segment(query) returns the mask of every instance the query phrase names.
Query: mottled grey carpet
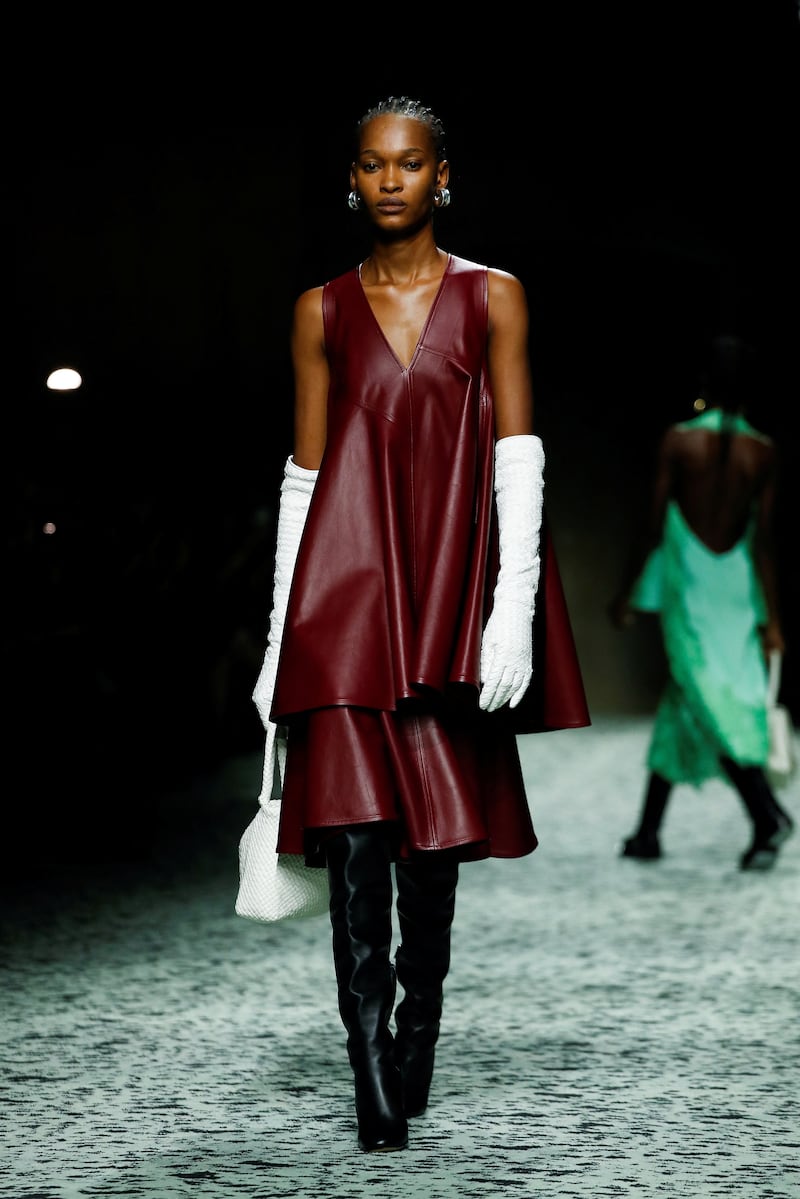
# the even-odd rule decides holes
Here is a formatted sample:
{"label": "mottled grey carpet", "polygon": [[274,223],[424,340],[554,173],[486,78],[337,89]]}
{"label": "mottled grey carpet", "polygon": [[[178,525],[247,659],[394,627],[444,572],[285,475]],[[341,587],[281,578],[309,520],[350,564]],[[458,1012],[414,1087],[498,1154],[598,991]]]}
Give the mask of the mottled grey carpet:
{"label": "mottled grey carpet", "polygon": [[[412,1124],[409,1150],[366,1156],[356,1146],[351,1080],[335,1000],[327,918],[268,927],[235,916],[238,837],[254,810],[261,765],[258,755],[239,758],[173,800],[185,823],[169,824],[148,864],[65,871],[29,893],[10,888],[4,896],[1,1193],[3,1199],[299,1197],[437,1199],[513,1196],[786,1199],[800,1195],[800,834],[788,842],[771,872],[741,873],[736,863],[749,838],[738,797],[722,783],[675,790],[663,830],[664,858],[643,864],[617,856],[639,807],[649,720],[631,719],[521,739],[523,761],[540,848],[527,860],[470,864],[462,869],[443,1029],[430,1111]],[[798,818],[798,782],[783,792],[783,802]]]}

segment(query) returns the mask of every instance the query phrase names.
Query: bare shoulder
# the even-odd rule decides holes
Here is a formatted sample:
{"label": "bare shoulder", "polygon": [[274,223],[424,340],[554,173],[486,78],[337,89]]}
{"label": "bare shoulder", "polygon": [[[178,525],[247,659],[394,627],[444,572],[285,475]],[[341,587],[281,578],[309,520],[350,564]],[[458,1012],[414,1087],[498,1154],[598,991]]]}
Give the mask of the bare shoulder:
{"label": "bare shoulder", "polygon": [[777,446],[775,441],[772,436],[757,430],[753,429],[750,435],[753,439],[765,448],[765,451],[771,454],[775,454],[777,450]]}
{"label": "bare shoulder", "polygon": [[308,352],[320,349],[324,344],[324,328],[322,298],[323,287],[319,286],[303,291],[295,301],[292,325],[292,343],[296,351]]}
{"label": "bare shoulder", "polygon": [[316,286],[302,292],[297,298],[295,302],[294,312],[295,320],[305,322],[314,320],[322,317],[322,304],[323,286]]}
{"label": "bare shoulder", "polygon": [[690,431],[682,424],[676,423],[669,426],[664,430],[658,443],[657,456],[663,464],[674,463],[678,460],[690,460],[696,449],[696,445]]}
{"label": "bare shoulder", "polygon": [[665,447],[674,446],[679,446],[686,443],[690,431],[687,427],[685,423],[676,423],[667,427],[662,434],[662,443]]}
{"label": "bare shoulder", "polygon": [[500,303],[526,303],[526,295],[524,287],[518,277],[506,271],[492,267],[487,267],[488,287],[490,301],[496,301]]}
{"label": "bare shoulder", "polygon": [[760,460],[762,467],[766,474],[776,473],[780,468],[780,459],[777,443],[768,435],[758,433],[750,439],[756,448],[756,452],[760,455]]}
{"label": "bare shoulder", "polygon": [[525,289],[520,280],[514,275],[498,268],[487,267],[488,299],[489,318],[492,326],[504,325],[510,322],[521,322],[527,325],[528,315],[528,305]]}

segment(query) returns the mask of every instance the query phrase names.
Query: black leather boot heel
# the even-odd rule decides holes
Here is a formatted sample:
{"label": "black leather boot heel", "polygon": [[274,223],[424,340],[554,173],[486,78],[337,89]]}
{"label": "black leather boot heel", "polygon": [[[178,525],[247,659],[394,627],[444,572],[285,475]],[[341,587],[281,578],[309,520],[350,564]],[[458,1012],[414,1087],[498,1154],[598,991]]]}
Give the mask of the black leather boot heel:
{"label": "black leather boot heel", "polygon": [[395,995],[395,974],[390,958],[392,927],[392,888],[390,843],[384,826],[376,823],[349,827],[329,840],[326,847],[331,896],[331,916],[334,964],[337,978],[339,1011],[348,1034],[347,1050],[354,1077],[359,1146],[366,1152],[384,1152],[404,1149],[408,1143],[408,1127],[403,1108],[401,1081],[389,1026]]}
{"label": "black leather boot heel", "polygon": [[397,907],[401,941],[396,956],[397,977],[405,993],[395,1013],[397,1030],[395,1048],[402,1079],[405,1114],[410,1118],[420,1115],[427,1108],[434,1067],[435,1049],[439,1036],[443,999],[443,983],[449,969],[451,929],[454,913],[459,864],[448,857],[432,854],[428,859],[411,863],[398,863],[396,869],[398,893]]}

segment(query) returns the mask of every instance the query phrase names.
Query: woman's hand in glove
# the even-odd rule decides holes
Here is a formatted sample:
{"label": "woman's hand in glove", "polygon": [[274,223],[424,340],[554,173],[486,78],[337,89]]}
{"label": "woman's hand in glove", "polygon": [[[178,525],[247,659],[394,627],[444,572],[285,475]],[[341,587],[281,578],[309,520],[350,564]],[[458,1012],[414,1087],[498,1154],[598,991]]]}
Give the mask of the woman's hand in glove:
{"label": "woman's hand in glove", "polygon": [[529,685],[533,673],[532,624],[529,605],[508,599],[497,598],[483,633],[481,649],[481,676],[482,686],[478,703],[482,710],[492,712],[508,702],[510,708],[516,707],[523,697]]}

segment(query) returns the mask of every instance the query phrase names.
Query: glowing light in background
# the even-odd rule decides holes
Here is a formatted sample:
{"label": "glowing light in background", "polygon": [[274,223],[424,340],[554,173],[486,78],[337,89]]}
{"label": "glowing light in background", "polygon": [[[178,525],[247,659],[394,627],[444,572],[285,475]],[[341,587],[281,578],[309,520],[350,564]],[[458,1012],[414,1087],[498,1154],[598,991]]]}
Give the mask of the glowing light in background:
{"label": "glowing light in background", "polygon": [[[76,391],[82,384],[82,377],[78,371],[69,367],[62,367],[51,371],[46,380],[46,385],[49,390],[59,392]],[[55,522],[48,520],[42,526],[41,532],[46,536],[54,536],[57,530]]]}
{"label": "glowing light in background", "polygon": [[66,367],[55,369],[51,372],[46,381],[46,385],[48,389],[58,391],[68,391],[78,389],[82,383],[81,375],[76,370]]}

